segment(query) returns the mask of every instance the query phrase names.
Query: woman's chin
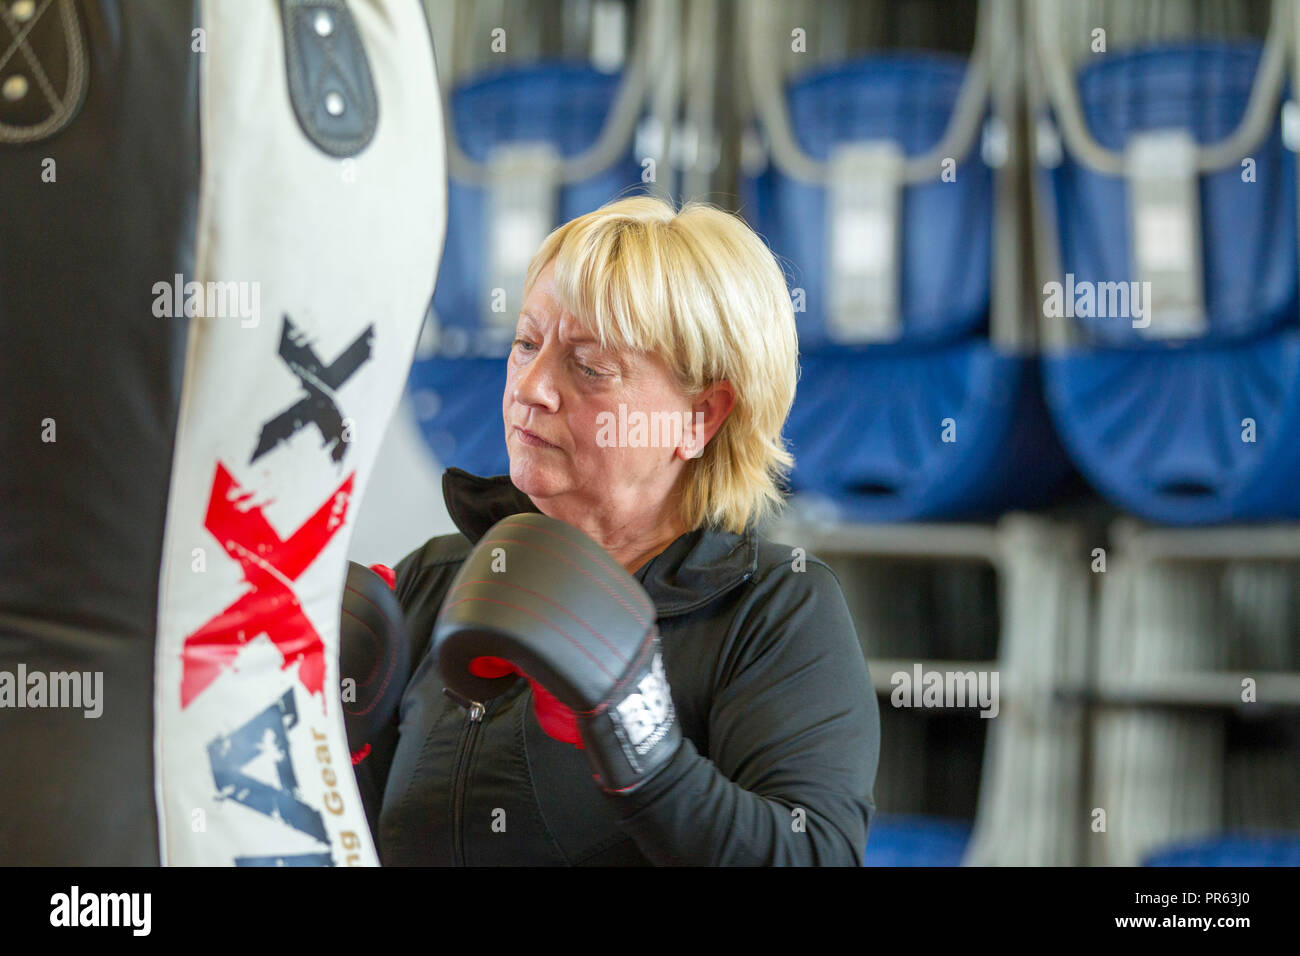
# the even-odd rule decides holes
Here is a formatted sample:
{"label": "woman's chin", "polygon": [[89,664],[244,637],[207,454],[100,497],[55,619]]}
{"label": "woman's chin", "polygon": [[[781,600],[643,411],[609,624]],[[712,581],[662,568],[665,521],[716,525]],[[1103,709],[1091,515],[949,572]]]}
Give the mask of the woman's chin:
{"label": "woman's chin", "polygon": [[518,490],[528,496],[545,498],[562,492],[568,485],[563,476],[555,473],[555,470],[527,460],[527,456],[512,455],[510,469],[511,481]]}

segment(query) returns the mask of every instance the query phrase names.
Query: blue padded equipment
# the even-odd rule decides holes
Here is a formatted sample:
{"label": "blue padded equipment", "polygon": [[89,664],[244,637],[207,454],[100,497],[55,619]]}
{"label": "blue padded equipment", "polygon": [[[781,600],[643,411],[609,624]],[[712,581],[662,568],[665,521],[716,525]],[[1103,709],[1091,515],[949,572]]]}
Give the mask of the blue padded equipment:
{"label": "blue padded equipment", "polygon": [[[1277,130],[1255,152],[1257,182],[1243,183],[1237,167],[1202,178],[1206,305],[1210,331],[1190,341],[1135,341],[1130,321],[1079,320],[1088,335],[1082,343],[1043,358],[1045,391],[1057,429],[1077,466],[1102,494],[1143,518],[1171,525],[1300,518],[1300,328],[1297,324],[1296,198],[1294,157],[1281,147]],[[1113,54],[1081,71],[1084,100],[1095,137],[1117,149],[1128,131],[1181,121],[1203,139],[1220,139],[1239,121],[1250,90],[1249,70],[1259,61],[1259,44],[1199,43]],[[1079,280],[1127,277],[1128,235],[1124,183],[1086,171],[1068,159],[1051,174],[1065,268]]]}
{"label": "blue padded equipment", "polygon": [[969,821],[923,816],[895,815],[880,815],[871,824],[863,864],[867,867],[944,867],[959,866],[969,840],[972,826]]}
{"label": "blue padded equipment", "polygon": [[[452,179],[449,184],[447,237],[433,302],[440,332],[437,353],[416,358],[407,389],[425,394],[416,404],[422,430],[440,464],[482,475],[502,474],[509,469],[500,410],[508,347],[481,335],[489,221],[487,190]],[[495,146],[507,143],[546,142],[565,159],[584,152],[596,142],[617,96],[622,76],[604,73],[579,62],[541,62],[479,75],[452,91],[450,115],[462,151],[472,160],[485,162]],[[560,186],[556,225],[591,211],[619,195],[642,192],[641,169],[630,144],[624,159],[586,180]]]}
{"label": "blue padded equipment", "polygon": [[1189,867],[1300,866],[1300,832],[1256,832],[1226,833],[1207,838],[1177,843],[1157,850],[1149,854],[1143,862],[1144,866],[1161,867],[1185,866]]}
{"label": "blue padded equipment", "polygon": [[506,358],[467,358],[453,359],[434,357],[413,363],[407,387],[410,392],[423,435],[434,457],[441,467],[457,467],[476,475],[491,476],[509,473],[509,461],[504,435],[502,400],[506,377]]}
{"label": "blue padded equipment", "polygon": [[[992,235],[993,176],[974,150],[970,157],[958,157],[955,182],[934,181],[906,186],[902,192],[901,224],[900,345],[951,341],[981,329],[987,321]],[[824,162],[838,142],[876,139],[893,140],[908,158],[923,154],[937,144],[948,127],[966,69],[966,60],[950,54],[881,54],[809,71],[788,84],[788,111],[794,138],[805,155]],[[779,256],[794,265],[791,286],[806,290],[806,311],[798,315],[801,351],[836,346],[828,337],[824,290],[827,284],[826,195],[821,186],[797,180],[772,165],[742,184],[742,211]]]}
{"label": "blue padded equipment", "polygon": [[[1069,473],[1069,463],[1050,426],[1034,358],[1000,352],[985,338],[991,287],[993,174],[974,151],[958,163],[955,182],[934,181],[904,186],[901,211],[900,306],[903,337],[888,344],[842,346],[829,338],[822,289],[827,282],[826,190],[795,179],[773,164],[744,183],[744,209],[754,227],[787,264],[790,286],[806,290],[806,311],[797,314],[802,373],[786,433],[796,460],[790,487],[833,518],[869,522],[975,517],[1043,503]],[[871,139],[892,139],[908,157],[922,154],[938,143],[950,123],[967,62],[947,54],[885,54],[811,71],[788,85],[789,121],[798,145],[813,158],[826,159],[837,142]],[[946,443],[944,420],[951,418],[955,431]]]}
{"label": "blue padded equipment", "polygon": [[[1209,342],[1230,342],[1295,323],[1297,299],[1295,155],[1282,145],[1280,112],[1269,136],[1249,154],[1255,162],[1254,181],[1243,181],[1243,169],[1238,164],[1201,176],[1200,187],[1204,295]],[[1131,133],[1173,127],[1187,130],[1202,146],[1227,139],[1242,120],[1263,48],[1255,42],[1200,42],[1112,53],[1079,71],[1078,88],[1086,122],[1094,138],[1105,148],[1122,152]],[[1122,178],[1096,173],[1067,154],[1051,174],[1059,227],[1063,271],[1092,283],[1131,280],[1131,239],[1128,215],[1128,186]],[[1077,319],[1099,343],[1122,345],[1149,340],[1125,318],[1089,316]]]}
{"label": "blue padded equipment", "polygon": [[[1146,519],[1169,524],[1184,525],[1300,517],[1300,332],[1288,331],[1256,340],[1214,348],[1073,350],[1043,357],[1046,391],[1059,433],[1081,471],[1104,496]],[[1242,440],[1250,436],[1248,418],[1254,423],[1254,442]]]}
{"label": "blue padded equipment", "polygon": [[[1070,471],[1042,400],[1036,363],[1000,352],[979,338],[939,348],[906,352],[864,349],[801,356],[802,374],[787,430],[796,464],[792,488],[818,499],[825,511],[840,519],[873,522],[980,516],[1042,504]],[[945,419],[951,420],[951,442],[944,441]]]}

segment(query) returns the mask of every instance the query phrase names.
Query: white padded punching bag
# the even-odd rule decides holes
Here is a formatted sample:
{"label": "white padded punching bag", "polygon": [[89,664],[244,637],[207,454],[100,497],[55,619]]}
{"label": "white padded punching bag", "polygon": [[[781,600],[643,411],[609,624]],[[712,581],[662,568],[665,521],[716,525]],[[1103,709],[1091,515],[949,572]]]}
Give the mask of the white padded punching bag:
{"label": "white padded punching bag", "polygon": [[[428,29],[419,0],[148,3],[51,1],[32,25],[0,17],[0,49],[23,32],[23,51],[0,68],[0,87],[14,93],[29,73],[25,96],[0,101],[0,381],[17,399],[1,418],[0,497],[8,517],[0,519],[0,862],[61,864],[364,865],[378,862],[352,772],[339,702],[338,631],[348,539],[388,421],[397,405],[433,288],[445,230],[446,185],[441,112]],[[54,680],[71,673],[102,679],[101,714],[54,704]]]}

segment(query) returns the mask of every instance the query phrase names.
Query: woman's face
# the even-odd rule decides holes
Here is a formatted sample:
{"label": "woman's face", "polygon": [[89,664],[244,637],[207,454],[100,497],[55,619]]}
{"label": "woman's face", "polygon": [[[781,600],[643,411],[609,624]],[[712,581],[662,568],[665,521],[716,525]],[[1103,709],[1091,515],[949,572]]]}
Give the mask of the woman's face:
{"label": "woman's face", "polygon": [[[633,514],[652,515],[665,505],[692,450],[691,401],[679,390],[663,360],[644,354],[602,349],[554,299],[553,265],[548,265],[539,275],[524,302],[508,364],[503,411],[512,482],[547,514],[588,508],[616,521]],[[657,427],[634,428],[638,418]],[[675,415],[681,427],[674,432],[669,426]],[[676,446],[667,447],[674,433],[681,438]]]}

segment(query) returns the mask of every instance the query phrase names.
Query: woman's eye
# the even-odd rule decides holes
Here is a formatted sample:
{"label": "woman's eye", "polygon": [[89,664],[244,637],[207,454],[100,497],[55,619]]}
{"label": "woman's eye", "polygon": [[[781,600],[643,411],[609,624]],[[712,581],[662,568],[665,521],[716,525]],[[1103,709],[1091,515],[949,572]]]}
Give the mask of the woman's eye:
{"label": "woman's eye", "polygon": [[531,343],[525,340],[517,338],[513,343],[514,347],[522,348],[526,350],[531,349],[534,347]]}
{"label": "woman's eye", "polygon": [[598,378],[603,377],[601,373],[587,366],[579,364],[579,366],[585,376],[591,378]]}

